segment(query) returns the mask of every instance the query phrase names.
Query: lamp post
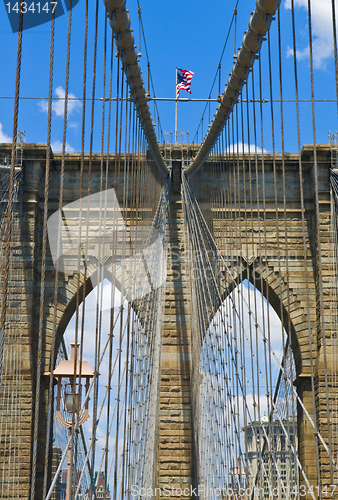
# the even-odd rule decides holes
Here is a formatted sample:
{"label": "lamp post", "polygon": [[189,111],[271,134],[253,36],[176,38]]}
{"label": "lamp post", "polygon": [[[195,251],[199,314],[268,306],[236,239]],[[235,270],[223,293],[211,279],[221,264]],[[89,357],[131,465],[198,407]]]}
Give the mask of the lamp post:
{"label": "lamp post", "polygon": [[[80,411],[81,405],[82,379],[84,379],[85,385],[85,398],[89,389],[89,380],[95,376],[87,361],[80,362],[78,358],[75,368],[75,354],[76,342],[71,342],[71,355],[69,360],[62,360],[52,374],[57,378],[57,385],[56,408],[55,418],[64,426],[69,429],[70,434],[74,420],[73,415],[75,415]],[[66,500],[71,500],[71,477],[72,455],[72,443],[70,442],[68,450],[67,473]],[[69,383],[65,384],[64,404],[67,412],[72,415],[72,419],[68,421],[64,419],[61,410],[62,378],[69,378]],[[89,398],[87,396],[83,412],[79,417],[78,426],[82,425],[89,417],[88,408]],[[81,344],[77,343],[78,351]]]}

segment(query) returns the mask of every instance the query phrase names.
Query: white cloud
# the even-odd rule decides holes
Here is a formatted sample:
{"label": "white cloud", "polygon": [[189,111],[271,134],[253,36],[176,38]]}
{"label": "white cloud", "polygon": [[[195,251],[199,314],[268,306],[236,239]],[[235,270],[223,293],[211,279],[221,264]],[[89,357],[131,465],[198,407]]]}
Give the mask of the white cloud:
{"label": "white cloud", "polygon": [[[104,280],[102,288],[102,283],[94,288],[93,293],[95,297],[95,301],[92,306],[96,312],[96,306],[98,302],[99,306],[99,309],[103,311],[111,311],[112,294],[114,294],[114,307],[117,312],[121,304],[121,294],[119,290],[115,287],[115,292],[112,288],[112,284],[108,280]],[[128,303],[125,299],[123,304],[126,309]],[[97,297],[99,293],[99,298]]]}
{"label": "white cloud", "polygon": [[[91,369],[95,368],[95,334],[98,318],[101,322],[101,334],[100,357],[109,338],[110,324],[111,319],[110,308],[112,288],[111,283],[106,278],[103,282],[103,306],[98,316],[96,305],[98,297],[100,303],[101,284],[90,292],[86,298],[85,307],[85,321],[83,345],[83,359],[87,360]],[[115,448],[116,424],[116,416],[117,410],[116,401],[118,394],[119,372],[118,358],[120,354],[120,335],[123,335],[121,346],[122,382],[120,396],[120,416],[124,411],[123,404],[126,378],[129,374],[128,370],[123,370],[126,364],[127,348],[127,327],[125,328],[127,321],[127,302],[124,300],[124,308],[122,328],[119,317],[114,332],[112,348],[112,365],[114,369],[111,379],[111,395],[110,418],[113,419],[113,411],[115,407],[114,423],[110,433],[108,443],[110,460]],[[107,395],[105,399],[109,373],[109,344],[99,367],[98,417],[102,406],[103,410],[97,425],[95,464],[95,469],[98,470],[103,456],[106,439],[107,417]],[[65,340],[69,355],[69,344],[75,337],[75,312],[67,327],[65,334]],[[91,435],[92,430],[93,402],[93,394],[91,391],[89,406],[89,420],[82,425],[86,436]],[[143,344],[143,351],[138,348],[138,355],[135,349],[136,359],[142,359],[142,352],[147,352],[147,337],[138,336],[139,346]],[[83,302],[79,308],[79,334],[78,338],[80,343],[83,308]],[[123,446],[123,427],[121,424],[119,438],[119,456]],[[115,306],[120,306],[121,298],[120,292],[115,288]],[[130,326],[134,325],[132,331],[136,332],[136,323],[133,310],[131,314]],[[118,308],[113,315],[115,320],[118,313]],[[140,434],[139,439],[143,439]]]}
{"label": "white cloud", "polygon": [[[55,93],[58,98],[58,100],[53,101],[52,105],[52,109],[57,116],[64,116],[65,94],[65,90],[60,86],[55,89]],[[73,93],[68,93],[67,110],[68,117],[74,112],[79,111],[82,107],[81,103],[76,97]],[[48,102],[45,100],[38,102],[38,106],[41,112],[48,112]]]}
{"label": "white cloud", "polygon": [[[244,153],[249,153],[249,149],[251,154],[254,154],[257,149],[257,153],[262,153],[262,148],[258,146],[257,146],[255,150],[255,146],[254,144],[250,144],[250,148],[249,148],[249,144],[245,143],[244,144],[240,141],[234,145],[232,143],[231,145],[227,147],[226,152],[229,153],[233,153],[233,152],[241,154],[243,153],[243,147],[244,149]],[[263,149],[263,153],[267,153],[267,150]]]}
{"label": "white cloud", "polygon": [[71,128],[74,128],[72,129],[77,130],[79,126],[79,123],[77,122],[69,122],[68,126]]}
{"label": "white cloud", "polygon": [[[232,346],[229,351],[234,350],[236,345],[240,346],[245,378],[245,394],[256,393],[259,385],[261,398],[260,412],[267,411],[267,394],[272,384],[272,391],[275,391],[276,383],[280,368],[279,363],[282,359],[283,353],[283,343],[285,343],[285,332],[277,314],[258,290],[246,280],[227,297],[214,317],[209,329],[211,337],[206,336],[202,350],[201,369],[203,373],[211,368],[204,360],[217,358],[220,363],[220,354],[217,335],[221,338],[226,334],[229,342]],[[212,378],[212,374],[204,377],[204,382],[208,381],[214,388],[220,386],[217,377]],[[253,406],[253,400],[247,399],[250,420],[254,419]],[[233,306],[239,315],[234,317]],[[268,342],[264,341],[263,337],[268,337]],[[266,364],[268,368],[268,375],[266,371]],[[269,334],[267,327],[269,323]],[[286,374],[290,376],[289,370]],[[239,334],[243,331],[243,336]]]}
{"label": "white cloud", "polygon": [[[311,12],[313,39],[313,59],[314,67],[317,69],[324,67],[328,61],[333,55],[333,32],[332,11],[331,0],[312,0],[311,5]],[[309,58],[309,44],[303,49],[297,49],[297,58],[301,60]],[[295,0],[295,7],[299,9],[304,9],[307,13],[308,5],[308,0]],[[285,0],[284,7],[287,9],[291,9],[291,0]],[[286,56],[289,57],[293,56],[293,49],[289,47],[287,49]],[[307,30],[304,30],[304,35],[307,39],[308,35]],[[338,1],[335,0],[337,11],[338,5]]]}
{"label": "white cloud", "polygon": [[[53,142],[52,141],[51,145],[53,152],[62,152],[62,142],[57,140]],[[73,147],[71,147],[66,141],[66,146],[65,148],[66,152],[73,152],[75,151]]]}
{"label": "white cloud", "polygon": [[46,112],[47,114],[48,110],[48,103],[45,99],[44,101],[40,101],[37,103],[39,108],[41,112]]}
{"label": "white cloud", "polygon": [[[292,48],[288,46],[287,48],[286,55],[287,58],[292,57],[293,57],[294,53],[294,52],[293,48]],[[299,55],[299,52],[298,53]]]}
{"label": "white cloud", "polygon": [[0,143],[11,143],[12,141],[12,139],[3,132],[3,126],[0,122]]}

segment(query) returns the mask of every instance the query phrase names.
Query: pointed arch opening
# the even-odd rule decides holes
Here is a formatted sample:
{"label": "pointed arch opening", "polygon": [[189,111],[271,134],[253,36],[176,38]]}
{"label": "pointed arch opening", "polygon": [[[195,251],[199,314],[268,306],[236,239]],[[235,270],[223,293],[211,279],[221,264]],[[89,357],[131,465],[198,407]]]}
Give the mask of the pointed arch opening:
{"label": "pointed arch opening", "polygon": [[[60,340],[55,366],[63,359],[70,359],[71,351],[70,346],[76,339],[79,343],[77,355],[80,362],[86,360],[95,374],[87,393],[83,386],[79,407],[84,405],[85,397],[89,396],[89,419],[82,424],[74,435],[72,466],[74,495],[90,495],[106,490],[106,499],[110,498],[114,491],[118,495],[127,488],[126,478],[136,484],[139,477],[152,481],[155,449],[155,420],[154,415],[157,399],[159,354],[154,344],[159,348],[159,343],[156,339],[159,333],[158,328],[144,317],[144,311],[148,312],[152,298],[149,294],[143,297],[142,303],[132,304],[110,280],[105,278],[94,287],[87,283],[85,302],[80,304],[71,316]],[[70,436],[67,429],[58,422],[54,422],[53,454],[60,464]],[[66,476],[67,458],[63,463],[54,491],[64,492],[67,484]],[[63,378],[63,391],[61,399],[61,409],[64,420],[70,421],[72,416],[67,413],[65,402],[65,393],[71,380]],[[69,303],[69,310],[74,306]]]}
{"label": "pointed arch opening", "polygon": [[285,498],[288,488],[298,485],[297,403],[293,388],[293,382],[296,377],[296,370],[290,335],[286,330],[276,311],[260,291],[248,279],[244,279],[228,293],[209,324],[201,343],[199,362],[199,381],[196,389],[199,413],[196,421],[199,449],[199,474],[202,481],[212,484],[216,477],[223,478],[221,487],[225,489],[228,495],[239,494],[242,489],[249,498],[255,487],[259,488],[261,498]]}
{"label": "pointed arch opening", "polygon": [[[238,290],[241,285],[251,290],[257,290],[261,295],[262,304],[268,305],[269,316],[278,324],[278,328],[282,324],[282,329],[289,338],[290,346],[292,350],[295,363],[295,379],[302,371],[302,356],[297,334],[290,315],[285,304],[287,303],[286,296],[289,295],[289,302],[290,304],[299,302],[297,298],[288,287],[284,279],[278,276],[279,275],[272,270],[273,279],[268,282],[265,278],[267,271],[263,266],[263,273],[259,262],[255,261],[250,265],[245,262],[239,263],[240,267],[240,272],[237,278],[231,282],[221,298],[222,303],[232,293],[234,289]],[[279,284],[278,288],[270,286],[271,281]]]}

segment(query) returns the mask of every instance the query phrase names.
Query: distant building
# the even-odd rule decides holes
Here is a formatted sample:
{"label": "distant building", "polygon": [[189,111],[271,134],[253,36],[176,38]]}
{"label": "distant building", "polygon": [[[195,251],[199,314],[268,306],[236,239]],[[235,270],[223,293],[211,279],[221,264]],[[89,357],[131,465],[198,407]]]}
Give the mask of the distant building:
{"label": "distant building", "polygon": [[246,500],[247,496],[245,492],[247,485],[246,476],[246,472],[245,468],[241,464],[240,458],[237,461],[237,466],[231,468],[229,476],[228,492],[227,496],[222,498],[227,498],[227,500],[237,499],[240,498],[240,500]]}
{"label": "distant building", "polygon": [[[281,421],[274,420],[269,426],[268,417],[263,417],[262,421],[256,421],[252,422],[242,429],[245,434],[246,448],[245,459],[246,467],[251,477],[249,488],[256,486],[264,489],[264,498],[270,498],[274,496],[281,499],[285,498],[291,494],[293,488],[296,484],[296,470],[295,457],[292,451],[291,444],[296,450],[297,434],[296,418]],[[265,443],[267,435],[270,446]],[[283,493],[283,487],[288,489]],[[258,480],[256,484],[256,476]]]}
{"label": "distant building", "polygon": [[[52,451],[52,478],[54,478],[56,472],[60,462],[61,458],[61,448],[59,447],[53,446]],[[51,500],[61,500],[61,475],[60,473],[56,481],[55,486],[51,495]]]}
{"label": "distant building", "polygon": [[[60,496],[57,500],[66,500],[67,482],[67,469],[62,469],[61,472],[60,494]],[[81,475],[81,471],[77,470],[76,474],[75,483],[74,487],[77,488]],[[77,498],[81,499],[86,497],[79,496],[82,494],[79,494]]]}
{"label": "distant building", "polygon": [[[94,487],[95,493],[95,498],[99,500],[100,499],[104,499],[104,492],[106,492],[106,500],[110,500],[111,498],[111,493],[109,490],[109,485],[106,485],[105,476],[104,478],[104,474],[101,470],[101,472],[95,472],[95,476],[94,480],[95,488]],[[92,491],[90,487],[87,493],[90,499]]]}

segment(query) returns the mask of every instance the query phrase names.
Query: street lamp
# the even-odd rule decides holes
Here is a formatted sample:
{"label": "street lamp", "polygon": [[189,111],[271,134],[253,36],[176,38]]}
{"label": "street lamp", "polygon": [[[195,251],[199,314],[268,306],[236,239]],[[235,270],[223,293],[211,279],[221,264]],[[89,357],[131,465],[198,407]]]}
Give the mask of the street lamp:
{"label": "street lamp", "polygon": [[[71,432],[72,422],[74,422],[73,418],[69,421],[65,420],[61,412],[61,408],[62,378],[68,378],[69,383],[65,384],[64,404],[67,413],[76,415],[80,410],[81,403],[82,379],[84,379],[85,385],[85,395],[86,399],[84,409],[79,418],[78,426],[82,425],[89,417],[88,409],[89,397],[86,398],[89,388],[89,380],[95,376],[87,361],[80,362],[77,358],[76,369],[74,363],[76,342],[71,342],[71,355],[69,360],[62,360],[52,374],[57,378],[57,385],[56,408],[55,418]],[[70,442],[68,450],[67,473],[67,479],[66,500],[70,500],[71,484],[72,443]],[[78,353],[80,344],[77,343]]]}

